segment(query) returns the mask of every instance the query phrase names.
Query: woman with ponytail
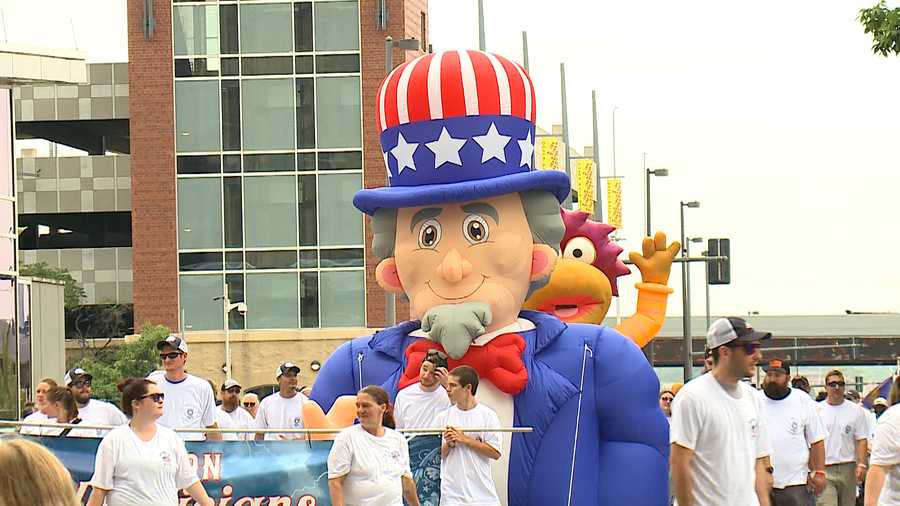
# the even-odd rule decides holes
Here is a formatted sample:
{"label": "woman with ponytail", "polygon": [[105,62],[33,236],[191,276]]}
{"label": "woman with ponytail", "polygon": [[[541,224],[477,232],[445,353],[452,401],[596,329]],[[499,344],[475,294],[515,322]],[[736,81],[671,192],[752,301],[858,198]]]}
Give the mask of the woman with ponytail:
{"label": "woman with ponytail", "polygon": [[419,506],[415,483],[412,478],[407,440],[393,429],[394,425],[393,415],[387,392],[379,386],[369,385],[358,392],[356,402],[359,423],[343,430],[336,438],[328,459],[328,482],[332,506],[355,506],[364,504],[375,506],[402,506],[404,498],[410,506]]}
{"label": "woman with ponytail", "polygon": [[122,411],[130,419],[129,423],[113,428],[102,440],[96,454],[94,475],[91,480],[93,490],[87,506],[107,506],[143,505],[174,506],[179,505],[178,490],[185,489],[199,506],[214,506],[189,462],[184,442],[174,431],[156,423],[163,413],[164,394],[154,381],[141,378],[128,378],[119,383],[118,388],[122,395]]}

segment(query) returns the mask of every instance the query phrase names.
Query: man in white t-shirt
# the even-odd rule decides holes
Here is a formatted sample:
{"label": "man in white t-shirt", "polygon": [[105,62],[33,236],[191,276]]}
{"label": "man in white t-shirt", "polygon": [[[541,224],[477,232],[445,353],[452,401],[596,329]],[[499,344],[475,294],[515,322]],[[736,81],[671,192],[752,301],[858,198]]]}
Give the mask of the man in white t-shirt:
{"label": "man in white t-shirt", "polygon": [[769,360],[763,368],[766,373],[761,396],[764,416],[771,439],[773,453],[774,481],[772,499],[772,506],[809,506],[814,500],[815,495],[821,494],[825,487],[825,458],[824,441],[827,434],[818,412],[818,406],[804,391],[790,388],[790,363],[785,359],[775,358]]}
{"label": "man in white t-shirt", "polygon": [[[279,391],[264,398],[261,402],[254,423],[256,429],[300,429],[304,427],[302,415],[302,407],[307,398],[297,391],[297,375],[300,371],[299,367],[289,361],[276,368],[276,380],[279,385]],[[256,433],[255,440],[272,440],[305,439],[305,435],[301,433]]]}
{"label": "man in white t-shirt", "polygon": [[[253,417],[245,410],[241,408],[240,403],[241,386],[235,379],[227,379],[221,386],[220,392],[222,403],[216,410],[216,417],[218,426],[223,429],[253,429],[255,423]],[[227,441],[250,440],[254,440],[254,433],[250,432],[243,433],[222,433],[222,439]]]}
{"label": "man in white t-shirt", "polygon": [[[74,368],[67,372],[64,378],[64,384],[72,393],[78,409],[78,416],[81,420],[81,424],[88,425],[101,425],[118,426],[127,423],[127,418],[118,407],[106,402],[92,399],[92,375],[81,368]],[[110,430],[98,429],[81,429],[69,433],[69,437],[103,437]]]}
{"label": "man in white t-shirt", "polygon": [[446,366],[447,362],[447,355],[437,350],[430,350],[420,366],[419,375],[419,382],[402,389],[397,395],[394,408],[394,416],[397,429],[422,428],[431,428],[438,427],[436,423],[437,419],[451,404],[446,388],[448,373]]}
{"label": "man in white t-shirt", "polygon": [[[891,506],[900,504],[900,405],[895,404],[879,417],[872,449],[870,463],[871,467],[866,477],[865,506]],[[895,386],[899,380],[895,380]]]}
{"label": "man in white t-shirt", "polygon": [[867,453],[867,439],[870,434],[865,412],[859,405],[845,399],[845,381],[842,371],[834,370],[825,375],[827,398],[818,403],[820,414],[828,432],[825,443],[827,484],[825,490],[817,499],[817,506],[852,506],[856,503],[857,486],[865,478]]}
{"label": "man in white t-shirt", "polygon": [[[217,428],[215,417],[215,399],[213,390],[205,379],[186,373],[185,369],[188,356],[188,345],[182,337],[172,334],[156,343],[164,370],[151,373],[147,378],[155,382],[165,395],[163,410],[163,416],[158,419],[159,424],[173,429],[180,428]],[[205,434],[201,432],[192,433],[180,432],[180,437],[188,441],[221,440],[222,436],[218,433]]]}
{"label": "man in white t-shirt", "polygon": [[771,469],[767,464],[771,451],[766,423],[762,413],[761,402],[755,392],[743,379],[753,376],[761,356],[759,349],[761,340],[771,338],[771,333],[755,331],[743,319],[730,317],[717,320],[709,327],[707,342],[714,364],[710,372],[692,380],[680,389],[672,405],[672,416],[670,420],[671,469],[677,503],[681,506],[770,506]]}
{"label": "man in white t-shirt", "polygon": [[492,476],[490,460],[497,460],[501,457],[502,439],[499,432],[463,432],[459,428],[500,428],[500,419],[493,410],[475,399],[479,381],[477,372],[469,366],[458,366],[448,374],[448,392],[452,405],[436,421],[444,430],[441,449],[441,506],[500,506],[500,502]]}

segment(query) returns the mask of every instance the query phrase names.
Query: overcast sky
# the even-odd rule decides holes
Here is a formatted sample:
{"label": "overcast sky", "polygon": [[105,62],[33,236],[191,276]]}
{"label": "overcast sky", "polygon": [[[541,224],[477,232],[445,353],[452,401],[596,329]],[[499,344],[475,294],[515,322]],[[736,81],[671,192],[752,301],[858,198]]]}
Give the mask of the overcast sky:
{"label": "overcast sky", "polygon": [[[616,173],[624,177],[623,248],[638,249],[644,228],[642,153],[646,152],[648,167],[669,169],[670,177],[652,181],[653,229],[679,236],[679,200],[699,200],[702,208],[687,210],[687,235],[732,239],[732,285],[712,287],[712,311],[721,314],[836,314],[845,311],[900,311],[900,236],[894,223],[900,212],[900,99],[895,91],[900,83],[900,57],[884,58],[871,55],[871,40],[855,19],[860,8],[874,4],[876,0],[727,2],[708,0],[685,2],[654,0],[628,2],[485,0],[487,50],[521,61],[521,31],[528,31],[530,68],[538,99],[538,123],[545,129],[561,121],[559,63],[566,63],[570,128],[574,147],[591,143],[591,90],[597,90],[602,175],[613,174],[612,110],[616,107]],[[127,56],[124,0],[1,2],[7,40],[65,46],[74,40],[92,62],[124,61]],[[478,47],[476,0],[429,0],[429,29],[435,50]],[[694,265],[694,315],[703,313],[703,270]],[[622,312],[633,310],[635,275],[622,280]],[[677,265],[669,282],[677,290],[670,302],[670,314],[680,314],[680,272]],[[58,19],[49,30],[46,12],[55,12]]]}

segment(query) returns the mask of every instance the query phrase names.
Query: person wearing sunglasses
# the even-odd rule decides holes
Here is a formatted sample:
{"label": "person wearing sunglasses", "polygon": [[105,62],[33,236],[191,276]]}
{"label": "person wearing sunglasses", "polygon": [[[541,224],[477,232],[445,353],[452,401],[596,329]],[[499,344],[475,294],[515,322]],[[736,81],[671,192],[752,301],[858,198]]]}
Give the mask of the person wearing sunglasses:
{"label": "person wearing sunglasses", "polygon": [[438,350],[429,350],[420,367],[419,374],[419,381],[401,390],[397,395],[395,403],[394,418],[398,429],[425,428],[434,428],[437,418],[441,415],[450,407],[451,403],[447,392],[448,370],[448,355]]}
{"label": "person wearing sunglasses", "polygon": [[862,482],[867,470],[867,439],[870,435],[868,423],[864,409],[855,403],[845,399],[845,379],[841,370],[832,370],[825,375],[827,398],[818,404],[819,411],[828,432],[825,442],[826,484],[825,490],[817,499],[817,506],[855,506],[857,485]]}
{"label": "person wearing sunglasses", "polygon": [[93,489],[87,504],[91,506],[114,506],[137,505],[177,506],[179,502],[178,491],[184,488],[198,506],[214,506],[214,502],[207,494],[189,460],[184,441],[172,430],[158,423],[163,414],[166,395],[152,380],[137,378],[127,378],[119,383],[118,388],[122,395],[123,412],[130,417],[130,423],[112,429],[101,441],[96,454],[94,472],[90,483]]}
{"label": "person wearing sunglasses", "polygon": [[[173,333],[156,343],[163,369],[162,371],[155,371],[146,378],[155,382],[166,395],[164,410],[158,424],[171,428],[217,428],[215,394],[207,380],[187,373],[186,364],[188,357],[188,346],[185,339]],[[178,436],[187,441],[222,440],[221,433],[180,432]]]}
{"label": "person wearing sunglasses", "polygon": [[[240,396],[242,388],[240,384],[234,379],[228,379],[221,385],[220,392],[222,403],[216,410],[217,423],[220,428],[227,429],[251,429],[254,425],[254,418],[245,410],[240,408]],[[222,440],[231,441],[254,440],[254,433],[250,432],[244,433],[222,433]]]}
{"label": "person wearing sunglasses", "polygon": [[248,393],[243,396],[242,401],[242,407],[255,419],[257,414],[259,403],[259,399],[257,394],[253,393]]}
{"label": "person wearing sunglasses", "polygon": [[[80,367],[76,367],[67,372],[64,378],[64,384],[71,391],[77,405],[79,417],[85,425],[103,425],[118,426],[127,423],[127,418],[118,407],[108,402],[92,399],[92,375]],[[98,429],[79,429],[78,435],[86,437],[103,437],[110,430]],[[75,436],[74,432],[69,436]]]}
{"label": "person wearing sunglasses", "polygon": [[671,419],[671,404],[675,397],[675,394],[668,389],[663,389],[660,393],[659,398],[659,402],[660,408],[667,419]]}
{"label": "person wearing sunglasses", "polygon": [[713,370],[692,380],[680,389],[672,405],[672,416],[670,420],[671,469],[677,503],[682,506],[716,506],[723,505],[770,506],[771,468],[768,463],[771,452],[767,425],[763,416],[761,402],[753,389],[743,380],[753,376],[761,356],[759,348],[762,340],[772,338],[770,333],[755,330],[742,318],[729,317],[715,320],[707,332],[707,348],[711,350]]}

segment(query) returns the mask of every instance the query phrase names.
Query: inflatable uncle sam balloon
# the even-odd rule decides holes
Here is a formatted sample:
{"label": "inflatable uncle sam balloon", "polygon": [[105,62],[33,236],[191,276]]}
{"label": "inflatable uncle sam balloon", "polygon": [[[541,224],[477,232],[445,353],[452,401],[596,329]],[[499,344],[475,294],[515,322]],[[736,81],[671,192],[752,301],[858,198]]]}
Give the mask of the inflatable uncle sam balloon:
{"label": "inflatable uncle sam balloon", "polygon": [[532,427],[534,432],[507,436],[493,472],[502,503],[514,506],[666,505],[667,501],[668,425],[657,404],[658,380],[637,345],[612,328],[586,324],[567,324],[552,315],[520,309],[530,292],[543,285],[553,269],[565,228],[558,207],[570,190],[570,179],[560,171],[538,171],[534,169],[535,94],[532,82],[521,66],[500,56],[478,51],[452,51],[425,55],[394,69],[379,89],[377,118],[390,186],[358,191],[353,204],[372,219],[374,253],[382,259],[375,270],[378,283],[385,289],[409,297],[412,320],[341,345],[324,364],[310,396],[327,412],[339,396],[354,393],[367,384],[383,385],[392,395],[417,381],[420,364],[429,349],[442,349],[451,357],[450,368],[463,364],[477,368],[481,379],[476,398],[496,411],[504,426]]}

